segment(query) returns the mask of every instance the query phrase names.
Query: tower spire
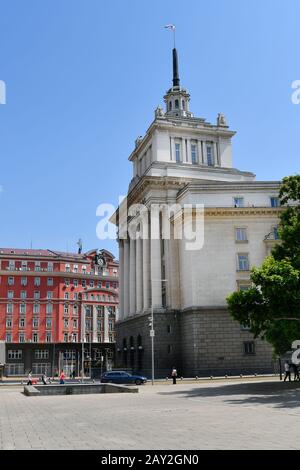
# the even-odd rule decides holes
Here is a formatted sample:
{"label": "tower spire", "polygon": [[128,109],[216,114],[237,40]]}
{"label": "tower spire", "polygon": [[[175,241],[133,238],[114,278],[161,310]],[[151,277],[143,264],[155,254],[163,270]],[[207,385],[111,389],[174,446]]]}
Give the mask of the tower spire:
{"label": "tower spire", "polygon": [[180,87],[179,69],[178,66],[178,57],[176,48],[174,46],[173,51],[173,87]]}

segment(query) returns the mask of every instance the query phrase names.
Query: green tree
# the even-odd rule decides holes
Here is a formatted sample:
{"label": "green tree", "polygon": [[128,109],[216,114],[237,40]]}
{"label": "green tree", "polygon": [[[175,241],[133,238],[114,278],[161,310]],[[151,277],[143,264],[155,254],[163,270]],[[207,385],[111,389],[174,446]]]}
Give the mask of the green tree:
{"label": "green tree", "polygon": [[272,251],[272,255],[266,258],[260,268],[252,268],[251,275],[252,287],[246,291],[235,292],[229,295],[227,299],[228,308],[233,318],[243,325],[248,326],[255,337],[260,336],[272,344],[275,353],[279,355],[290,349],[293,341],[300,338],[300,204],[300,175],[283,178],[279,194],[280,201],[285,207],[280,216],[279,229],[280,241]]}

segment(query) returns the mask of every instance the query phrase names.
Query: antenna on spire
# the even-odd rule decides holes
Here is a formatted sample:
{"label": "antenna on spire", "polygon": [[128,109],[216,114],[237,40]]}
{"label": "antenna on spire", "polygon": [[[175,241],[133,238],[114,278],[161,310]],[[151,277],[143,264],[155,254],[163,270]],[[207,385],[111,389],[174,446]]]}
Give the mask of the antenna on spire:
{"label": "antenna on spire", "polygon": [[176,48],[175,33],[176,29],[175,25],[171,24],[167,24],[169,25],[165,25],[165,28],[173,31],[173,37],[174,45],[174,49]]}

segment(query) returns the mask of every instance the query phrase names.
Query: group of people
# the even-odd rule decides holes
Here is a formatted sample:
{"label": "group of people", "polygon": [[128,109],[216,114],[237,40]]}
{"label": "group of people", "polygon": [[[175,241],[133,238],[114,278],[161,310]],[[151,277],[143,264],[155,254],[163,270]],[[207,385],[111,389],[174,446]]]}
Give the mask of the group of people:
{"label": "group of people", "polygon": [[[48,379],[45,373],[43,373],[41,377],[41,380],[44,385],[50,384],[51,382],[50,376]],[[32,375],[32,370],[30,370],[28,374],[27,380],[27,385],[32,385],[33,382],[31,381],[33,380]],[[65,382],[65,374],[63,370],[62,369],[59,376],[60,382],[60,384],[64,384]],[[72,371],[70,375],[71,380],[72,378],[75,379],[76,375],[75,371]]]}
{"label": "group of people", "polygon": [[297,365],[293,363],[289,363],[287,360],[284,365],[285,376],[284,377],[284,381],[288,380],[291,381],[291,373],[293,370],[294,374],[294,381],[298,380],[299,381],[300,379],[298,366]]}

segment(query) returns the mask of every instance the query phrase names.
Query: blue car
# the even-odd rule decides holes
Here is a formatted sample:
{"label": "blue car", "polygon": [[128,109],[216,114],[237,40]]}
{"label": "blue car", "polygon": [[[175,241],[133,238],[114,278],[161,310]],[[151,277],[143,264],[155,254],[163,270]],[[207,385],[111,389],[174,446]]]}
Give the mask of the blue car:
{"label": "blue car", "polygon": [[143,376],[137,375],[133,375],[124,371],[112,371],[104,373],[101,377],[101,382],[104,383],[126,384],[134,384],[139,385],[144,384],[147,382],[147,378]]}

